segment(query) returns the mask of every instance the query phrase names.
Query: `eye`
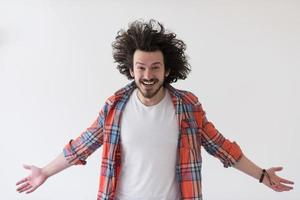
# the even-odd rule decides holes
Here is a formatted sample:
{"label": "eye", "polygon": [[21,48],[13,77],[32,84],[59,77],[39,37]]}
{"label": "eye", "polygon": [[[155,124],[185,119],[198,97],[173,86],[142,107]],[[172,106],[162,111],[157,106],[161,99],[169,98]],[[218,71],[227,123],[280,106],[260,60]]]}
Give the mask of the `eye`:
{"label": "eye", "polygon": [[137,69],[140,70],[144,70],[146,68],[142,66],[137,66]]}

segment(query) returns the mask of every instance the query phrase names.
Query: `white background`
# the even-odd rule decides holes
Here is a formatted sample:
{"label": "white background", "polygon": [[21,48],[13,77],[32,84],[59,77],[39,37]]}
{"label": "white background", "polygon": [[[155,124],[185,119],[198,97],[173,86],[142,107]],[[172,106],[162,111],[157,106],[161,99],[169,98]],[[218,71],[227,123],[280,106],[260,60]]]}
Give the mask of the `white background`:
{"label": "white background", "polygon": [[178,37],[186,42],[192,70],[189,78],[173,85],[178,88],[192,91],[198,96],[203,105],[208,117],[225,136],[238,142],[246,155],[261,167],[283,166],[284,170],[278,174],[295,181],[295,189],[291,192],[277,193],[260,184],[254,179],[239,172],[233,168],[225,169],[220,162],[203,151],[203,187],[204,199],[241,200],[295,200],[300,198],[299,183],[300,179],[299,166],[300,155],[299,150],[300,88],[300,1],[282,0],[208,1],[129,1],[63,0],[0,0],[0,150],[1,154],[0,175],[0,195],[3,200],[23,199],[38,200],[56,200],[64,199],[83,200],[96,199],[98,184],[101,149],[90,157],[86,166],[73,167],[49,179],[41,188],[29,195],[15,193],[15,183],[28,174],[22,167],[23,163],[43,166],[59,154],[69,139],[76,137],[92,123],[107,97],[129,81],[118,72],[112,58],[111,44],[119,28],[127,28],[128,23],[136,19],[156,19],[162,22],[168,29],[177,33]]}

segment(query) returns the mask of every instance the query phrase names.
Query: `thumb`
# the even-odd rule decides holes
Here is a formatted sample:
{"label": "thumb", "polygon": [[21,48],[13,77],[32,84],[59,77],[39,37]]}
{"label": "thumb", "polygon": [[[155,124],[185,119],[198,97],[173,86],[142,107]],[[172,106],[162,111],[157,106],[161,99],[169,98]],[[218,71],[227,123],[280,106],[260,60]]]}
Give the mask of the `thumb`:
{"label": "thumb", "polygon": [[284,168],[282,167],[274,167],[273,170],[276,171],[280,171]]}
{"label": "thumb", "polygon": [[30,170],[32,166],[25,164],[23,164],[23,167],[26,169]]}

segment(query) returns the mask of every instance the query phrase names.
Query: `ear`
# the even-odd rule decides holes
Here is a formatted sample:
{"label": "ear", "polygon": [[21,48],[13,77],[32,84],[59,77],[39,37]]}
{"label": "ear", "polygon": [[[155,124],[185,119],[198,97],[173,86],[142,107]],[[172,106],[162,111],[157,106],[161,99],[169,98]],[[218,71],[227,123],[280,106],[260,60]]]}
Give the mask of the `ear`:
{"label": "ear", "polygon": [[165,74],[165,77],[168,77],[170,73],[170,69],[168,69]]}
{"label": "ear", "polygon": [[131,69],[129,69],[131,77],[134,78],[134,75],[133,68]]}

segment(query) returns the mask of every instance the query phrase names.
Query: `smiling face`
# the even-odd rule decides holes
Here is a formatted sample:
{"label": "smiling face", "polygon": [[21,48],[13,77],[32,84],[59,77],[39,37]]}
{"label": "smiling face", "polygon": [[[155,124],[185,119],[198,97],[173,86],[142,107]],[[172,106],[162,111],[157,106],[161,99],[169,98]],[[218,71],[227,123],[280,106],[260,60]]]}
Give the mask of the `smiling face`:
{"label": "smiling face", "polygon": [[154,105],[160,101],[164,96],[164,90],[163,85],[165,78],[168,74],[165,70],[164,62],[164,58],[162,52],[160,51],[147,52],[139,50],[136,50],[133,57],[133,70],[130,70],[131,77],[134,77],[135,82],[138,89],[138,96],[141,101],[146,105]]}

